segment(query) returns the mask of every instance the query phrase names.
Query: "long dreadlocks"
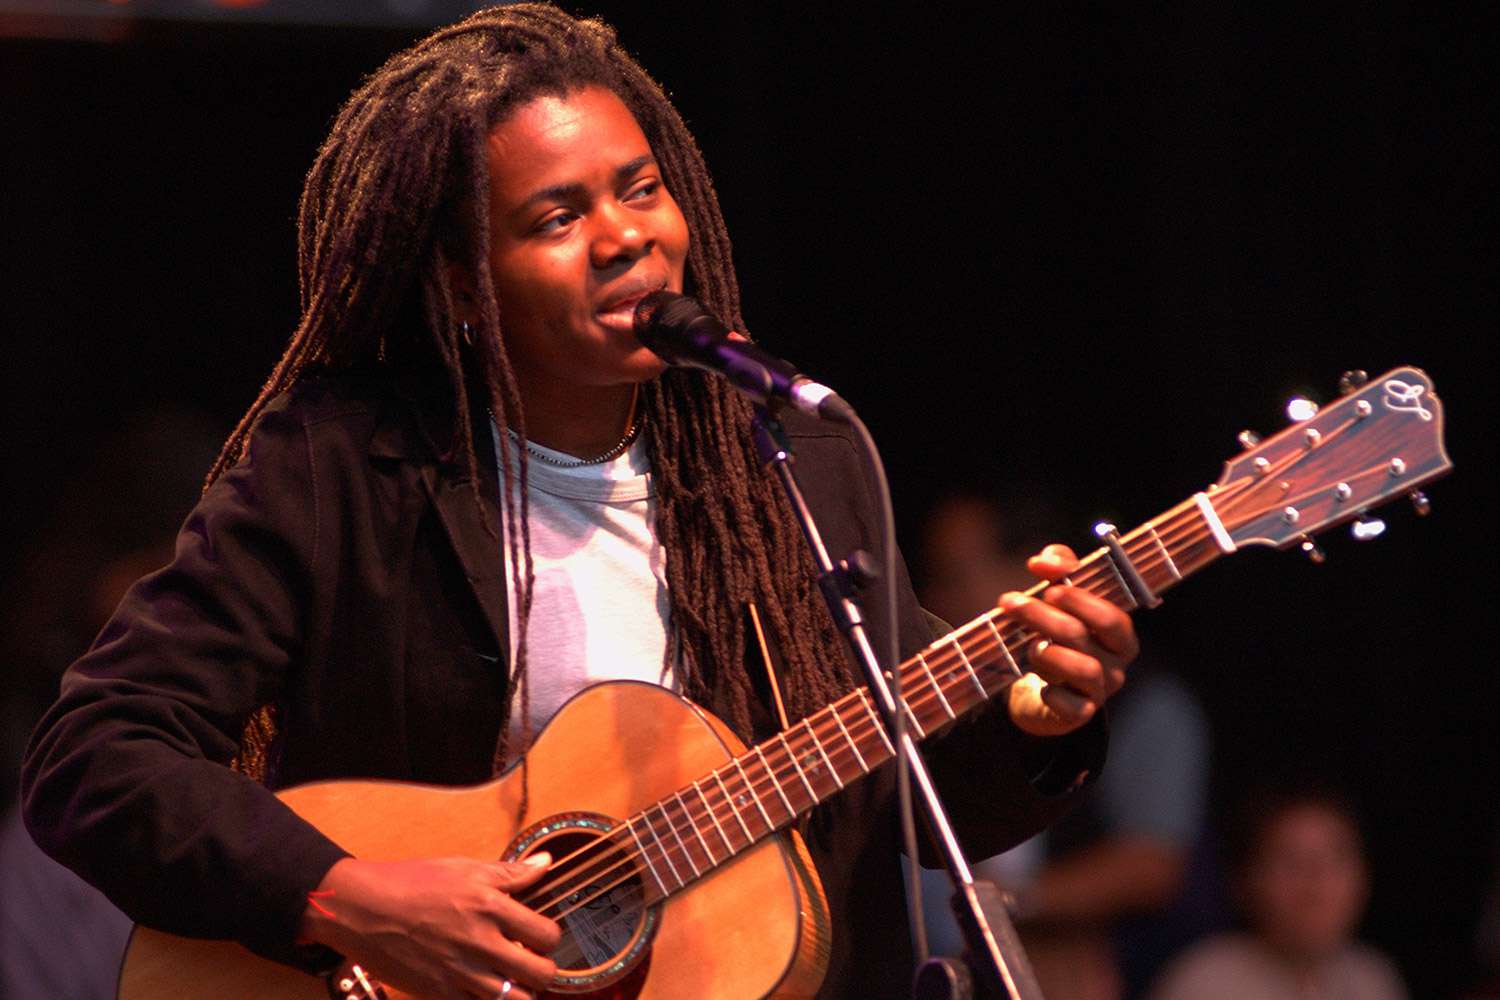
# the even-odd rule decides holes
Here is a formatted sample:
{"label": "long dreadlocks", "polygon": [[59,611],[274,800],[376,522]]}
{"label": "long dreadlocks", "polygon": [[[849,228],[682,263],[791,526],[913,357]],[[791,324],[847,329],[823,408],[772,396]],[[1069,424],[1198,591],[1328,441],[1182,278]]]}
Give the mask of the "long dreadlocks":
{"label": "long dreadlocks", "polygon": [[[744,329],[728,235],[700,149],[658,84],[618,46],[612,29],[597,19],[577,20],[548,4],[519,4],[481,11],[396,55],[364,82],[344,105],[307,178],[299,214],[300,323],[267,383],[231,435],[208,476],[209,484],[238,459],[255,420],[270,400],[310,371],[436,361],[447,371],[454,395],[457,442],[480,502],[469,390],[475,386],[500,429],[504,525],[519,623],[506,718],[519,688],[525,714],[526,637],[533,583],[527,513],[527,454],[506,431],[525,439],[524,417],[489,268],[487,135],[513,111],[538,95],[562,96],[588,84],[608,88],[632,110],[692,233],[686,268],[691,291],[735,328]],[[718,380],[675,368],[643,387],[647,446],[658,492],[657,533],[665,549],[673,632],[669,651],[685,696],[706,703],[716,694],[729,706],[729,723],[743,736],[750,736],[751,681],[745,670],[747,602],[755,601],[786,662],[786,695],[799,716],[833,700],[849,683],[833,624],[807,572],[812,563],[772,555],[807,550],[785,499],[759,466],[748,435],[750,407]],[[250,721],[236,762],[261,777],[275,720],[267,708]],[[479,322],[471,334],[459,323],[448,267],[456,262],[475,278]]]}

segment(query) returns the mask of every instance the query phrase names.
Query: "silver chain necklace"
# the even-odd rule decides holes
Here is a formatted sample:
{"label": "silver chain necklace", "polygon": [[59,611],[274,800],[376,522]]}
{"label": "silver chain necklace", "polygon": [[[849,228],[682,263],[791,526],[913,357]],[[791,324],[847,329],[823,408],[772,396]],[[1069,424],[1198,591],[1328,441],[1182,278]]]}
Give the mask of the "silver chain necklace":
{"label": "silver chain necklace", "polygon": [[638,437],[644,422],[642,417],[633,418],[623,437],[603,453],[592,457],[564,460],[558,459],[540,450],[528,440],[524,443],[529,456],[547,465],[559,468],[572,468],[600,464],[613,460],[626,452]]}

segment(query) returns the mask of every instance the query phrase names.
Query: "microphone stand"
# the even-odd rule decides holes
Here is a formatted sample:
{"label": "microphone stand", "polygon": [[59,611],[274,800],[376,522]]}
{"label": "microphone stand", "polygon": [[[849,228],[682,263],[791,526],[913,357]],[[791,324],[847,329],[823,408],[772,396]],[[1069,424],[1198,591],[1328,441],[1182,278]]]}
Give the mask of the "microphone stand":
{"label": "microphone stand", "polygon": [[[969,947],[970,959],[991,994],[1017,1000],[1044,1000],[1008,915],[1000,889],[988,882],[976,881],[958,843],[915,740],[902,726],[896,766],[904,761],[923,802],[929,822],[955,888],[952,905]],[[897,705],[867,635],[861,611],[854,598],[857,586],[865,576],[858,553],[836,565],[832,562],[798,484],[793,467],[794,456],[784,430],[767,407],[757,403],[752,435],[761,461],[772,468],[781,483],[812,552],[818,571],[818,583],[835,621],[865,673],[875,703],[895,744]],[[939,959],[924,966],[913,980],[914,995],[924,999],[965,995],[964,975]],[[913,884],[908,891],[919,892],[921,886]]]}

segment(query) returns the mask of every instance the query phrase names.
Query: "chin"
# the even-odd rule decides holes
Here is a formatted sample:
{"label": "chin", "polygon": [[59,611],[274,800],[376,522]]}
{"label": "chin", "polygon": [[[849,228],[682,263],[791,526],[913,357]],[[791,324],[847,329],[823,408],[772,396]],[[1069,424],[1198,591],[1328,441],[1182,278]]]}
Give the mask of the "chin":
{"label": "chin", "polygon": [[660,377],[670,366],[658,356],[646,349],[641,347],[640,353],[630,359],[631,376],[630,380],[634,382],[646,382]]}

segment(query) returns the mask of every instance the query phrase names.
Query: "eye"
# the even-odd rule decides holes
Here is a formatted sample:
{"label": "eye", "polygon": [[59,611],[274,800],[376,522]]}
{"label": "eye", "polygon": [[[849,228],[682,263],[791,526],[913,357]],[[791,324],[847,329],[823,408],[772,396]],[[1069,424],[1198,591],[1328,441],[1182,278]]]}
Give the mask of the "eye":
{"label": "eye", "polygon": [[651,178],[640,183],[631,189],[626,195],[626,201],[633,201],[646,200],[655,196],[660,190],[662,186],[661,179]]}
{"label": "eye", "polygon": [[560,210],[544,218],[533,227],[533,231],[539,234],[546,234],[558,232],[565,228],[578,218],[577,214],[568,210]]}

